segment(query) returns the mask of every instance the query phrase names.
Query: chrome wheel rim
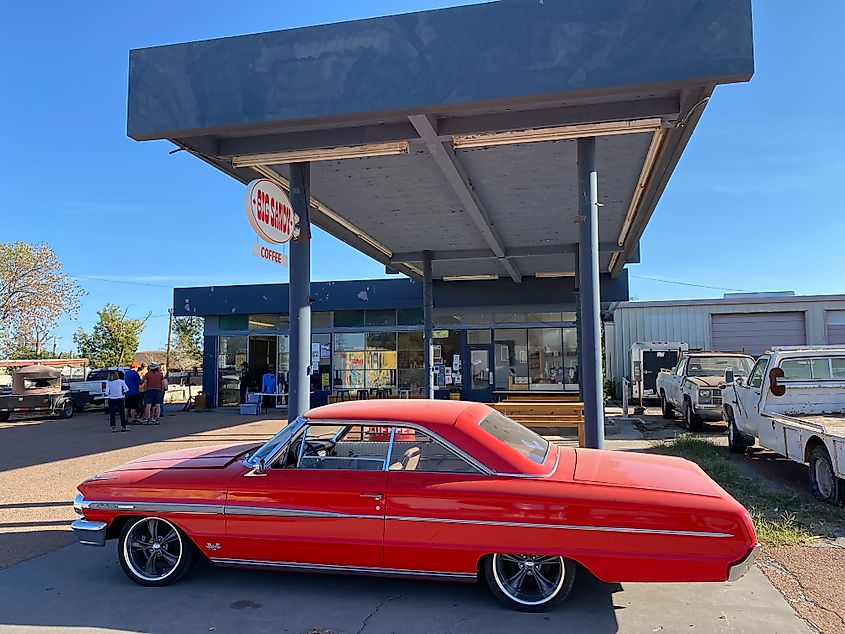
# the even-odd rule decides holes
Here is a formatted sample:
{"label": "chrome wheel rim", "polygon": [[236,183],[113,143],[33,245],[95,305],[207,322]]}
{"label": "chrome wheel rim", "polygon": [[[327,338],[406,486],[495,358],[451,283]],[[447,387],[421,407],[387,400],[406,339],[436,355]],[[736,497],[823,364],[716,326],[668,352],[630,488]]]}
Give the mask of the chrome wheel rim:
{"label": "chrome wheel rim", "polygon": [[730,446],[734,446],[736,441],[735,434],[734,424],[729,417],[728,424],[728,439]]}
{"label": "chrome wheel rim", "polygon": [[544,603],[558,594],[565,581],[565,565],[562,557],[558,556],[495,554],[493,558],[493,573],[495,582],[501,591],[512,600],[524,605],[536,605]]}
{"label": "chrome wheel rim", "polygon": [[175,526],[167,520],[151,517],[137,522],[129,531],[124,542],[123,551],[125,561],[132,572],[140,578],[147,581],[160,581],[170,576],[176,569],[181,561],[184,551],[181,537]]}
{"label": "chrome wheel rim", "polygon": [[833,498],[834,482],[834,476],[831,468],[827,461],[816,459],[814,468],[816,481],[819,491],[824,498]]}

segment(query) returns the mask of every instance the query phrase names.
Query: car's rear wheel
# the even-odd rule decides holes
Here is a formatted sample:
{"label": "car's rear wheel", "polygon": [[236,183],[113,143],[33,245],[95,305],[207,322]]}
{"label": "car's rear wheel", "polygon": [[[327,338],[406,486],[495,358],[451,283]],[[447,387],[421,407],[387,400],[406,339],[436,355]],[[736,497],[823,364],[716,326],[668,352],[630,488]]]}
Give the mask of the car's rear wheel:
{"label": "car's rear wheel", "polygon": [[137,584],[144,586],[164,586],[176,582],[187,572],[194,560],[196,552],[191,540],[176,526],[166,519],[155,517],[146,517],[128,521],[123,527],[118,544],[118,559],[126,575]]}
{"label": "car's rear wheel", "polygon": [[845,502],[845,480],[836,476],[830,455],[825,445],[819,444],[810,451],[809,460],[809,472],[812,492],[818,498],[830,504],[841,505]]}
{"label": "car's rear wheel", "polygon": [[702,427],[702,422],[700,418],[695,415],[691,402],[688,400],[684,400],[683,409],[683,421],[685,429],[691,432],[700,431]]}
{"label": "car's rear wheel", "polygon": [[666,400],[665,392],[661,392],[660,396],[662,415],[664,419],[674,419],[674,410],[671,404]]}
{"label": "car's rear wheel", "polygon": [[488,585],[495,596],[507,606],[518,611],[531,612],[543,612],[562,602],[571,591],[575,576],[575,563],[563,557],[556,556],[507,554],[495,554],[485,559],[484,570]]}

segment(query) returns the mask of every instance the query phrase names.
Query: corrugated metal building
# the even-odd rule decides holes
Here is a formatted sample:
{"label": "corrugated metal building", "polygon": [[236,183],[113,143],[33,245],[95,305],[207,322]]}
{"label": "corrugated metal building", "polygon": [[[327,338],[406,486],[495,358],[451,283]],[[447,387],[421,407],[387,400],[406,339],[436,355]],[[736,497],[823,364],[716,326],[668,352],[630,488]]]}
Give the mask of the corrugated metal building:
{"label": "corrugated metal building", "polygon": [[728,294],[722,299],[641,302],[621,302],[611,306],[613,322],[605,322],[607,376],[620,384],[623,377],[630,377],[630,349],[637,341],[675,341],[688,343],[691,348],[720,351],[743,351],[758,356],[768,347],[779,345],[825,344],[845,344],[845,295],[796,296],[791,294]]}

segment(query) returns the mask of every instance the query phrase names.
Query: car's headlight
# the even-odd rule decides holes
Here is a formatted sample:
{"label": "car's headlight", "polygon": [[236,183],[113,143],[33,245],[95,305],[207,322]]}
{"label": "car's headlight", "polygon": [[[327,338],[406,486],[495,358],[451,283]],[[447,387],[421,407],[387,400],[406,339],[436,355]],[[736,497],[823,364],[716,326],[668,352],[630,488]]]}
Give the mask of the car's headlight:
{"label": "car's headlight", "polygon": [[711,390],[700,390],[699,393],[699,397],[706,398],[710,398],[711,396]]}

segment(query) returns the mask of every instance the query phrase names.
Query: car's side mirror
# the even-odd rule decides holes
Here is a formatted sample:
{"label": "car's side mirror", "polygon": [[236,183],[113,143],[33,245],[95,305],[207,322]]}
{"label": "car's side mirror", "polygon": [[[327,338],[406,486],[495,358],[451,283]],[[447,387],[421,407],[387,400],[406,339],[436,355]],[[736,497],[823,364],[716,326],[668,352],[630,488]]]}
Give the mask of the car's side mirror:
{"label": "car's side mirror", "polygon": [[776,368],[772,368],[769,372],[769,379],[770,383],[769,388],[771,393],[775,396],[783,396],[786,391],[786,386],[778,383],[778,379],[783,378],[784,376],[784,371],[778,367]]}
{"label": "car's side mirror", "polygon": [[744,378],[740,376],[735,379],[735,384],[739,386],[740,386],[744,384]]}
{"label": "car's side mirror", "polygon": [[734,382],[735,377],[734,376],[734,372],[733,368],[728,367],[725,371],[724,378],[726,384],[730,384]]}

